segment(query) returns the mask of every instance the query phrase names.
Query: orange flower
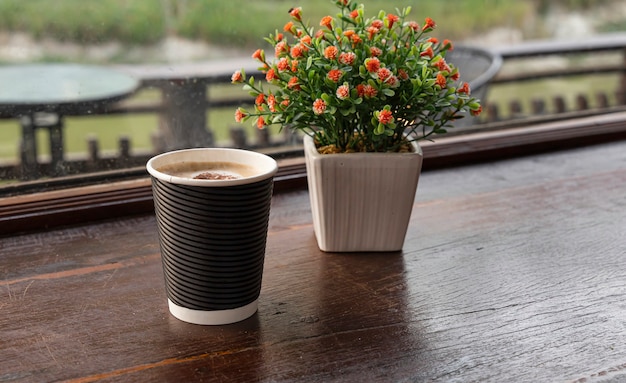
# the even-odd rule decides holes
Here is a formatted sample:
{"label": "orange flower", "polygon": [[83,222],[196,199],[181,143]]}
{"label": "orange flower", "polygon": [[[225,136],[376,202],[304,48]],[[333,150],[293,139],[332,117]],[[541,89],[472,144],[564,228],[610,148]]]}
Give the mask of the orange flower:
{"label": "orange flower", "polygon": [[454,49],[453,45],[451,41],[447,39],[446,38],[443,42],[443,47],[448,50],[451,51]]}
{"label": "orange flower", "polygon": [[333,69],[329,71],[327,75],[328,79],[329,79],[334,82],[338,82],[343,74],[344,73],[340,70],[336,69]]}
{"label": "orange flower", "polygon": [[258,49],[252,54],[252,58],[256,59],[260,61],[264,61],[263,58],[264,54],[263,50],[259,49]]}
{"label": "orange flower", "polygon": [[298,68],[298,64],[299,64],[298,60],[292,60],[291,65],[291,70],[292,72],[296,72]]}
{"label": "orange flower", "polygon": [[432,48],[432,47],[429,46],[426,50],[421,52],[420,55],[422,57],[427,57],[431,58],[434,56],[434,52]]}
{"label": "orange flower", "polygon": [[392,73],[389,69],[385,68],[381,68],[377,71],[377,75],[380,81],[384,82],[386,80],[392,75]]}
{"label": "orange flower", "polygon": [[457,93],[462,94],[460,93],[464,93],[468,95],[471,93],[469,84],[466,82],[464,82],[462,86],[457,90]]}
{"label": "orange flower", "polygon": [[259,129],[263,129],[266,124],[264,119],[263,116],[259,116],[257,120],[257,128]]}
{"label": "orange flower", "polygon": [[394,75],[390,75],[385,82],[387,84],[391,87],[394,88],[398,87],[400,84],[398,78]]}
{"label": "orange flower", "polygon": [[299,7],[295,8],[291,8],[289,11],[289,13],[295,20],[300,21],[301,21],[301,13],[302,9]]}
{"label": "orange flower", "polygon": [[482,112],[482,106],[477,107],[479,108],[474,109],[470,109],[470,114],[473,116],[479,116]]}
{"label": "orange flower", "polygon": [[450,78],[454,81],[455,81],[459,80],[460,76],[460,72],[458,70],[454,70],[456,71],[450,75]]}
{"label": "orange flower", "polygon": [[284,36],[282,33],[278,33],[276,36],[276,41],[279,42],[283,40]]}
{"label": "orange flower", "polygon": [[336,93],[337,98],[343,100],[349,97],[350,95],[350,93],[349,86],[344,84],[338,87]]}
{"label": "orange flower", "polygon": [[275,50],[275,56],[278,57],[282,56],[285,53],[289,52],[289,47],[286,41],[281,41],[277,43],[274,48]]}
{"label": "orange flower", "polygon": [[440,86],[441,88],[445,88],[447,84],[447,80],[446,80],[445,76],[440,73],[438,73],[436,79],[436,84]]}
{"label": "orange flower", "polygon": [[384,125],[386,125],[394,121],[393,113],[389,110],[382,109],[384,110],[379,111],[378,116],[378,121]]}
{"label": "orange flower", "polygon": [[388,14],[387,17],[388,24],[388,28],[390,29],[393,27],[394,23],[398,21],[399,19],[400,18],[396,15],[392,14]]}
{"label": "orange flower", "polygon": [[241,122],[247,115],[241,108],[238,108],[235,113],[235,121],[237,122]]}
{"label": "orange flower", "polygon": [[370,85],[366,85],[364,88],[364,94],[366,98],[372,98],[376,96],[378,92],[374,87]]}
{"label": "orange flower", "polygon": [[356,58],[356,54],[352,52],[342,52],[339,56],[339,62],[346,65],[352,65],[354,62]]}
{"label": "orange flower", "polygon": [[320,22],[320,26],[324,26],[330,30],[334,29],[332,27],[333,18],[330,16],[326,16],[322,18]]}
{"label": "orange flower", "polygon": [[380,30],[380,29],[373,26],[371,26],[366,29],[368,33],[368,37],[371,41],[373,39],[374,35],[376,35]]}
{"label": "orange flower", "polygon": [[293,23],[293,22],[290,21],[286,23],[283,29],[285,32],[289,32],[293,34],[295,34],[295,31],[296,29]]}
{"label": "orange flower", "polygon": [[332,60],[336,58],[338,54],[338,50],[337,47],[333,46],[328,46],[324,51],[324,55],[327,59]]}
{"label": "orange flower", "polygon": [[301,88],[298,82],[298,81],[297,77],[292,77],[288,82],[287,86],[292,89],[296,90],[300,90]]}
{"label": "orange flower", "polygon": [[408,24],[409,27],[412,31],[417,32],[419,29],[419,25],[418,23],[414,21],[410,21]]}
{"label": "orange flower", "polygon": [[352,11],[349,15],[351,18],[356,19],[358,16],[359,15],[358,10],[356,10],[356,9]]}
{"label": "orange flower", "polygon": [[439,40],[437,38],[433,37],[429,38],[427,41],[432,43],[433,44],[438,44]]}
{"label": "orange flower", "polygon": [[275,109],[276,103],[276,99],[274,95],[272,94],[271,93],[268,97],[267,103],[271,112],[276,112],[276,107]]}
{"label": "orange flower", "polygon": [[384,24],[381,20],[376,19],[371,22],[371,26],[373,26],[375,28],[379,29],[379,30],[383,28]]}
{"label": "orange flower", "polygon": [[288,69],[289,67],[289,63],[287,59],[288,58],[283,57],[281,58],[280,58],[276,65],[278,70],[280,71],[284,71]]}
{"label": "orange flower", "polygon": [[265,98],[264,94],[261,93],[256,97],[255,102],[256,105],[259,106],[265,103]]}
{"label": "orange flower", "polygon": [[422,27],[422,31],[433,30],[431,29],[435,28],[436,24],[430,17],[426,17],[424,26]]}
{"label": "orange flower", "polygon": [[374,97],[377,95],[377,91],[375,88],[368,84],[360,84],[358,85],[357,86],[357,93],[359,97],[363,97],[370,98]]}
{"label": "orange flower", "polygon": [[398,69],[398,75],[401,80],[408,80],[409,78],[409,76],[407,72],[403,69]]}
{"label": "orange flower", "polygon": [[327,106],[325,101],[319,98],[313,102],[313,110],[315,114],[321,114],[325,111]]}
{"label": "orange flower", "polygon": [[444,58],[441,58],[441,59],[434,63],[433,65],[439,69],[441,71],[450,72],[451,70],[450,66],[447,63]]}
{"label": "orange flower", "polygon": [[268,70],[266,74],[266,81],[271,82],[274,80],[279,79],[279,78],[276,74],[274,69],[272,68]]}
{"label": "orange flower", "polygon": [[243,82],[243,76],[241,72],[242,71],[237,71],[232,75],[231,80],[231,82],[234,83],[238,83]]}
{"label": "orange flower", "polygon": [[380,48],[376,47],[371,47],[370,50],[370,55],[374,57],[380,56],[382,54],[382,50]]}
{"label": "orange flower", "polygon": [[364,63],[367,70],[371,73],[377,72],[380,68],[380,61],[379,59],[375,57],[370,57],[372,58],[367,58]]}
{"label": "orange flower", "polygon": [[296,45],[291,48],[291,49],[290,53],[293,58],[298,58],[303,56],[303,53],[302,46],[299,44]]}
{"label": "orange flower", "polygon": [[354,34],[351,38],[353,47],[357,45],[362,42],[362,40],[360,36],[356,34]]}
{"label": "orange flower", "polygon": [[300,43],[304,46],[302,47],[306,49],[304,50],[308,50],[308,47],[312,45],[311,44],[312,39],[310,35],[306,35],[300,39]]}

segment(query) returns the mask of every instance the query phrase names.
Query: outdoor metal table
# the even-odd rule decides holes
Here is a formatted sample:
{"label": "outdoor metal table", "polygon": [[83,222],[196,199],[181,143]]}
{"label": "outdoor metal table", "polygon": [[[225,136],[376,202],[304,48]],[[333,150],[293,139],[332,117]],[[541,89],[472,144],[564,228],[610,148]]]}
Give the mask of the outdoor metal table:
{"label": "outdoor metal table", "polygon": [[122,72],[102,67],[73,64],[29,64],[0,66],[0,117],[20,118],[22,133],[21,153],[22,157],[22,178],[27,179],[33,178],[37,172],[37,148],[35,132],[37,128],[47,128],[50,136],[51,165],[54,172],[62,173],[64,152],[63,143],[63,115],[81,115],[93,113],[101,110],[133,93],[139,86],[138,80]]}

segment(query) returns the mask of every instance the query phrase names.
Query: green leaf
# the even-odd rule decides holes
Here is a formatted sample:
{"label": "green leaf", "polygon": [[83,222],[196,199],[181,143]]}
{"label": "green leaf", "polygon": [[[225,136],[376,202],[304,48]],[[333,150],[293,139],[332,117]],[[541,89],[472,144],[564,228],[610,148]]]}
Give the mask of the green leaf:
{"label": "green leaf", "polygon": [[383,88],[385,89],[382,89],[382,93],[386,95],[387,96],[391,97],[395,95],[395,92],[391,89],[387,88]]}
{"label": "green leaf", "polygon": [[380,135],[384,133],[385,131],[384,125],[382,123],[378,123],[378,124],[375,129],[374,132],[376,135]]}

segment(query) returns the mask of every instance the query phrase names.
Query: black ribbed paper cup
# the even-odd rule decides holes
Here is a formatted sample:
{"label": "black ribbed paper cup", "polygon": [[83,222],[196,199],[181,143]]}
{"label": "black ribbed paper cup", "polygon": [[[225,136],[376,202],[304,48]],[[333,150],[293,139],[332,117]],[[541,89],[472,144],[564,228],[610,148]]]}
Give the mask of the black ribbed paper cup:
{"label": "black ribbed paper cup", "polygon": [[[152,177],[152,185],[169,310],[178,319],[194,324],[215,325],[233,323],[248,318],[257,311],[262,279],[269,216],[274,176],[277,170],[277,164],[273,159],[260,153],[245,150],[220,148],[203,148],[175,151],[158,155],[147,162],[147,169]],[[191,163],[225,163],[241,165],[246,169],[239,178],[219,180],[194,179],[194,174],[178,175],[171,167],[184,167]]]}

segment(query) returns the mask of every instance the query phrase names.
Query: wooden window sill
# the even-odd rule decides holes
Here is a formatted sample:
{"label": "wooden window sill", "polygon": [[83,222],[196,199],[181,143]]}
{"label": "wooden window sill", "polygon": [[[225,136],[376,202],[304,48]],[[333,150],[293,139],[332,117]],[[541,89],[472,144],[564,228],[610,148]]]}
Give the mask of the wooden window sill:
{"label": "wooden window sill", "polygon": [[[443,137],[434,142],[420,142],[424,152],[424,171],[438,168],[463,165],[563,149],[622,139],[626,139],[626,111],[610,114],[503,129]],[[150,180],[145,173],[136,179],[14,196],[0,200],[0,233],[5,236],[19,232],[48,229],[55,227],[149,212],[153,210]],[[306,187],[306,171],[302,156],[291,159],[279,160],[279,171],[275,179],[275,193]],[[137,169],[137,174],[142,174],[141,169]]]}

